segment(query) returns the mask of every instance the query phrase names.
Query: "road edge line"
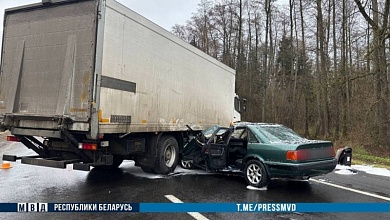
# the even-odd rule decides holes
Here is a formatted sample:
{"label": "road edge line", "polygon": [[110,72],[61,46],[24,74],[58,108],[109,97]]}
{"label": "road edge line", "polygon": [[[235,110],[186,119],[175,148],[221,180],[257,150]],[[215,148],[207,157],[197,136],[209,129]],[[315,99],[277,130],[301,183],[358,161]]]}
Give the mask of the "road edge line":
{"label": "road edge line", "polygon": [[380,199],[388,201],[390,201],[390,198],[378,195],[371,193],[358,190],[350,188],[349,188],[342,186],[327,182],[315,179],[308,179],[311,181],[327,185],[342,189],[350,191],[361,194],[369,196]]}

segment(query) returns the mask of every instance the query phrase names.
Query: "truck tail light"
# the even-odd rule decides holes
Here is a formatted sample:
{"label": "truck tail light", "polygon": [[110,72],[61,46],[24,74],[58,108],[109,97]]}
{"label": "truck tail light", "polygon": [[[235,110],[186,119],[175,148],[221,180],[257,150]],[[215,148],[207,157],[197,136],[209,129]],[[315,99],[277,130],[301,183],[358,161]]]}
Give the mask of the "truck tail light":
{"label": "truck tail light", "polygon": [[18,142],[20,142],[20,139],[18,137],[12,136],[7,136],[7,141]]}
{"label": "truck tail light", "polygon": [[79,143],[79,144],[78,148],[84,150],[97,150],[97,144],[95,143]]}

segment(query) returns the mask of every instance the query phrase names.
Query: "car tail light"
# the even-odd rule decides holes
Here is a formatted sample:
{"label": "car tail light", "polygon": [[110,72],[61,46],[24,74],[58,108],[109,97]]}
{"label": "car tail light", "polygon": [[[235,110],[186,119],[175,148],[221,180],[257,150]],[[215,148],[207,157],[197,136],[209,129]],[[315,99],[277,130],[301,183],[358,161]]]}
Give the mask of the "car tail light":
{"label": "car tail light", "polygon": [[288,160],[297,161],[298,159],[298,152],[296,151],[287,151],[286,155],[286,159]]}
{"label": "car tail light", "polygon": [[337,156],[336,155],[334,147],[332,146],[333,147],[329,147],[330,155],[333,157]]}
{"label": "car tail light", "polygon": [[18,137],[14,136],[7,136],[7,141],[20,142],[20,139]]}
{"label": "car tail light", "polygon": [[287,151],[286,155],[286,159],[288,160],[295,161],[300,161],[309,159],[309,156],[307,151],[305,150],[296,150],[294,151]]}
{"label": "car tail light", "polygon": [[322,148],[304,149],[297,150],[291,151],[287,151],[286,155],[286,159],[292,161],[302,161],[312,159],[312,160],[321,159],[332,157],[335,157],[335,152],[333,147],[329,145],[329,147]]}
{"label": "car tail light", "polygon": [[95,143],[79,143],[79,149],[88,150],[97,150],[97,144]]}

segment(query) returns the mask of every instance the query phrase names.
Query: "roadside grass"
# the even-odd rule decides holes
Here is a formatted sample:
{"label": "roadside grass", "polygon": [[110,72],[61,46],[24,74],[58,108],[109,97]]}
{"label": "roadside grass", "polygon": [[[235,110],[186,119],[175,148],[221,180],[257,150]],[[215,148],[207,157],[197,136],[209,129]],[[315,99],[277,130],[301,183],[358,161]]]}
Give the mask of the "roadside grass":
{"label": "roadside grass", "polygon": [[374,155],[370,154],[364,147],[360,146],[356,147],[355,145],[355,147],[351,147],[352,149],[352,162],[353,164],[362,165],[372,165],[376,167],[378,167],[385,168],[390,170],[390,158],[386,152],[383,156]]}

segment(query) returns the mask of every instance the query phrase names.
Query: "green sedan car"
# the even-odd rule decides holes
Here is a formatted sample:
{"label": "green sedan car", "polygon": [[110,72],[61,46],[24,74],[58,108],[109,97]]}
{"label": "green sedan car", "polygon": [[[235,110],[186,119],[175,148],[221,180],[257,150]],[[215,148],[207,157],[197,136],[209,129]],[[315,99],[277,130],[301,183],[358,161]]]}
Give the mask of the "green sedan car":
{"label": "green sedan car", "polygon": [[195,167],[203,169],[207,171],[220,171],[225,170],[238,171],[242,172],[247,183],[252,186],[257,187],[264,187],[273,179],[277,178],[304,179],[329,173],[335,169],[337,162],[332,142],[328,141],[309,140],[302,137],[297,134],[291,129],[279,124],[254,123],[243,122],[235,124],[229,128],[216,126],[198,133],[183,149],[182,166],[189,169]]}

